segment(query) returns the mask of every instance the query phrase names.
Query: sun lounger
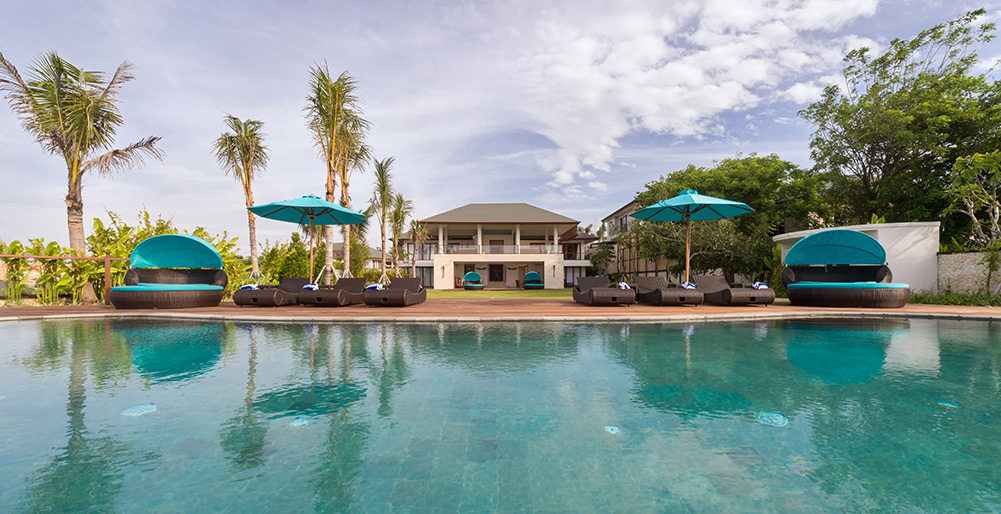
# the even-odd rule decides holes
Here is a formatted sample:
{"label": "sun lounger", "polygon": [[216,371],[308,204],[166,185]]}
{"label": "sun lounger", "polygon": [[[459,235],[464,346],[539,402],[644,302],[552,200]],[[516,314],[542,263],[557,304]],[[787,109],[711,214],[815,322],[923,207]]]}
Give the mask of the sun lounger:
{"label": "sun lounger", "polygon": [[306,278],[298,278],[286,277],[277,285],[262,285],[254,289],[239,289],[233,293],[233,302],[241,306],[261,306],[272,307],[298,304],[299,294],[303,287],[310,281]]}
{"label": "sun lounger", "polygon": [[741,284],[729,284],[723,276],[709,275],[696,275],[692,277],[692,281],[703,294],[705,302],[716,305],[736,306],[753,305],[769,305],[775,301],[775,291],[769,288],[755,289],[751,283]]}
{"label": "sun lounger", "polygon": [[676,284],[669,284],[664,277],[656,276],[652,277],[636,277],[636,296],[638,302],[661,306],[698,305],[704,301],[703,293],[697,289],[686,289]]}
{"label": "sun lounger", "polygon": [[304,305],[309,305],[321,307],[339,307],[363,303],[366,278],[340,278],[334,285],[320,285],[317,290],[302,289],[299,294],[299,304]]}
{"label": "sun lounger", "polygon": [[364,291],[364,301],[366,305],[375,306],[402,307],[424,302],[427,294],[426,290],[421,283],[421,278],[395,278],[386,289],[368,289]]}
{"label": "sun lounger", "polygon": [[576,302],[594,306],[623,305],[628,305],[636,302],[636,291],[633,289],[621,289],[617,287],[610,287],[609,280],[605,277],[578,277],[577,281],[578,285],[573,289],[573,297]]}

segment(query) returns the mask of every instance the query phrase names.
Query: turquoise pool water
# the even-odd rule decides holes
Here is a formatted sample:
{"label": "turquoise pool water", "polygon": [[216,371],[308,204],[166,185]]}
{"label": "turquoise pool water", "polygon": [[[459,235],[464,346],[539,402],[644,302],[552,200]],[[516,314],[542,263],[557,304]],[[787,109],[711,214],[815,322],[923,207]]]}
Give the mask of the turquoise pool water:
{"label": "turquoise pool water", "polygon": [[988,323],[912,320],[875,322],[792,321],[689,324],[530,324],[326,325],[129,321],[0,323],[0,512],[381,512],[395,506],[404,511],[983,512],[1001,510],[1001,332]]}

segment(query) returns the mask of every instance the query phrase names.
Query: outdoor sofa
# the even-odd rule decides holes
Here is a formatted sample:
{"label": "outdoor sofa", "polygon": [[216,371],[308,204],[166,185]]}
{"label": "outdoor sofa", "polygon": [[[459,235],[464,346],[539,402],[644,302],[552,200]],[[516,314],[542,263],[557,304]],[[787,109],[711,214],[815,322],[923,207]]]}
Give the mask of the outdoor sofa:
{"label": "outdoor sofa", "polygon": [[636,294],[637,302],[661,306],[700,305],[704,300],[703,292],[697,289],[686,289],[677,284],[669,284],[664,277],[656,276],[642,276],[636,278]]}
{"label": "outdoor sofa", "polygon": [[769,305],[775,301],[775,292],[770,288],[757,289],[750,283],[728,283],[724,277],[715,275],[693,275],[692,281],[703,294],[704,302],[715,305],[734,306],[759,305]]}
{"label": "outdoor sofa", "polygon": [[260,306],[273,307],[298,304],[299,296],[303,286],[309,283],[309,279],[303,278],[286,277],[277,285],[261,285],[254,289],[239,289],[233,293],[233,300],[235,304],[242,306]]}
{"label": "outdoor sofa", "polygon": [[421,282],[421,278],[397,278],[392,280],[388,287],[383,289],[366,289],[364,292],[364,303],[369,306],[402,307],[424,302],[426,299],[427,293]]}
{"label": "outdoor sofa", "polygon": [[464,290],[483,290],[484,286],[482,279],[480,274],[474,271],[468,272],[463,276],[462,283]]}
{"label": "outdoor sofa", "polygon": [[228,279],[223,267],[222,257],[212,245],[200,238],[183,234],[166,234],[149,238],[136,245],[130,256],[130,267],[125,276],[125,285],[112,288],[108,298],[116,309],[168,309],[215,306],[221,302]]}
{"label": "outdoor sofa", "polygon": [[339,307],[363,303],[366,284],[366,278],[352,278],[347,277],[338,279],[334,285],[320,285],[316,290],[302,289],[299,293],[299,303],[303,305],[310,305],[320,307]]}
{"label": "outdoor sofa", "polygon": [[524,277],[523,288],[527,290],[532,289],[544,289],[545,286],[543,278],[540,273],[535,271],[531,271],[526,273]]}
{"label": "outdoor sofa", "polygon": [[611,287],[607,277],[578,277],[577,284],[573,290],[573,298],[578,303],[594,306],[628,305],[636,302],[636,291],[632,289],[621,289],[617,287]]}
{"label": "outdoor sofa", "polygon": [[909,284],[892,283],[892,273],[886,262],[886,251],[879,242],[863,232],[844,229],[833,229],[814,233],[795,243],[786,255],[785,267],[780,275],[791,304],[805,306],[839,307],[894,308],[904,307],[910,296]]}

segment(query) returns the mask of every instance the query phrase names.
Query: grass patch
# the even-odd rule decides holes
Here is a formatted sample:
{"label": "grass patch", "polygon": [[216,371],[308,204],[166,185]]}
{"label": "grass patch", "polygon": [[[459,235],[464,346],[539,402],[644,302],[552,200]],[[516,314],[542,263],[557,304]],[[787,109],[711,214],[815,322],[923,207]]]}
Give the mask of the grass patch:
{"label": "grass patch", "polygon": [[1001,295],[996,295],[984,293],[974,293],[946,291],[937,293],[925,292],[913,292],[910,297],[908,303],[919,304],[952,305],[977,306],[1001,306]]}
{"label": "grass patch", "polygon": [[518,290],[494,290],[476,291],[459,289],[457,290],[428,290],[428,298],[432,299],[437,298],[550,298],[572,298],[572,289],[565,289]]}

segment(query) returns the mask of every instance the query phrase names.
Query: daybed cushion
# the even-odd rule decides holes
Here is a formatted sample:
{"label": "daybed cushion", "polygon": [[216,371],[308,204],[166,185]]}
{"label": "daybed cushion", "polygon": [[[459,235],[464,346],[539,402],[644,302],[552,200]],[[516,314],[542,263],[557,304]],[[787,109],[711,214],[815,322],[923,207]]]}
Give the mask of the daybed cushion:
{"label": "daybed cushion", "polygon": [[857,282],[796,282],[787,285],[787,289],[908,289],[910,285],[902,283]]}
{"label": "daybed cushion", "polygon": [[222,286],[207,284],[170,284],[148,283],[142,283],[135,285],[113,287],[113,291],[189,291],[198,290],[207,291],[216,290],[220,291],[224,289]]}

